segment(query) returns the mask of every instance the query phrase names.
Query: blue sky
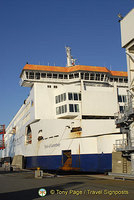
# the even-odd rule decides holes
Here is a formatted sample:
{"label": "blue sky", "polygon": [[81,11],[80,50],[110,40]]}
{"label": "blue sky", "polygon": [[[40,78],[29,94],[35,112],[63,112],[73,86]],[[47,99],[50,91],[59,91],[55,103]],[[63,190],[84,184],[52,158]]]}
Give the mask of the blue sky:
{"label": "blue sky", "polygon": [[77,63],[82,65],[105,66],[113,70],[122,71],[126,71],[126,65],[125,50],[121,48],[120,26],[117,15],[120,13],[124,16],[134,7],[134,0],[54,0],[0,0],[0,70],[1,68],[0,77],[0,89],[1,93],[0,104],[0,124],[8,124],[16,113],[27,97],[29,92],[29,88],[19,87],[19,76],[23,67],[27,61],[31,64],[37,64],[48,65],[46,64],[61,66],[66,66],[66,61],[65,46],[67,45],[71,47],[73,56],[78,59]]}

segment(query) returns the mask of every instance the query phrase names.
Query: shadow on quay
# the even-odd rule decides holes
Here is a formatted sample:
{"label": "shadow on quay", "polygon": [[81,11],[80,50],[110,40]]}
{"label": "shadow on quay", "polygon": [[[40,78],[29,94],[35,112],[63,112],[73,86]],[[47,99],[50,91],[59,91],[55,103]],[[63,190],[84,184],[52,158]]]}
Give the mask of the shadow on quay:
{"label": "shadow on quay", "polygon": [[[3,193],[0,194],[0,199],[3,200],[20,200],[22,199],[29,200],[37,198],[41,198],[38,193],[39,189],[41,189],[41,186],[40,188],[36,188],[32,189],[24,190],[11,192]],[[57,191],[56,190],[64,191],[62,190],[67,190],[69,188],[71,189],[75,184],[75,186],[83,184],[83,182],[69,182],[65,184],[56,185],[48,187],[43,188],[47,191],[47,193],[45,197],[50,196],[48,195],[53,195],[51,194],[50,193],[51,190]]]}

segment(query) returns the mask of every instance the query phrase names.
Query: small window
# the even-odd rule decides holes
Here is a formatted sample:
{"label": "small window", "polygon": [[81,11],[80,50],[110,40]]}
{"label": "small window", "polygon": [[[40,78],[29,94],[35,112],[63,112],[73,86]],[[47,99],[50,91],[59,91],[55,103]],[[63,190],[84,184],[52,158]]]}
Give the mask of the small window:
{"label": "small window", "polygon": [[59,74],[59,79],[63,79],[63,74]]}
{"label": "small window", "polygon": [[73,79],[74,78],[73,74],[70,74],[69,77],[69,79]]}
{"label": "small window", "polygon": [[120,105],[120,112],[123,113],[123,109],[124,110],[122,105],[121,107]]}
{"label": "small window", "polygon": [[127,100],[125,95],[122,96],[123,102],[124,102],[128,101]]}
{"label": "small window", "polygon": [[52,74],[51,73],[47,73],[47,78],[52,78]]}
{"label": "small window", "polygon": [[67,112],[67,105],[65,105],[65,112]]}
{"label": "small window", "polygon": [[61,95],[61,102],[63,102],[63,97],[64,97],[62,93]]}
{"label": "small window", "polygon": [[74,104],[74,108],[75,112],[79,112],[79,105],[78,104]]}
{"label": "small window", "polygon": [[74,109],[73,104],[69,104],[69,112],[74,112]]}
{"label": "small window", "polygon": [[53,74],[53,78],[57,79],[57,74]]}
{"label": "small window", "polygon": [[124,79],[119,78],[119,82],[121,82],[122,84],[123,80]]}
{"label": "small window", "polygon": [[68,77],[65,73],[64,75],[64,79],[68,79]]}
{"label": "small window", "polygon": [[106,74],[105,76],[105,81],[109,80],[108,79],[108,76]]}
{"label": "small window", "polygon": [[85,80],[89,80],[89,73],[85,73]]}
{"label": "small window", "polygon": [[95,74],[91,73],[90,78],[90,80],[94,80],[94,75]]}
{"label": "small window", "polygon": [[104,74],[101,74],[101,81],[104,81]]}
{"label": "small window", "polygon": [[41,78],[46,78],[46,73],[41,73]]}
{"label": "small window", "polygon": [[26,72],[26,77],[28,80],[28,72]]}
{"label": "small window", "polygon": [[74,100],[78,100],[78,95],[79,94],[75,93],[72,95],[74,96]]}
{"label": "small window", "polygon": [[51,85],[47,85],[47,88],[51,88]]}
{"label": "small window", "polygon": [[35,73],[35,79],[40,79],[40,73]]}
{"label": "small window", "polygon": [[96,80],[100,80],[100,74],[96,74]]}
{"label": "small window", "polygon": [[64,101],[66,101],[66,93],[62,94],[64,95]]}
{"label": "small window", "polygon": [[118,82],[118,78],[114,78],[114,81],[117,82]]}
{"label": "small window", "polygon": [[64,113],[65,112],[64,107],[64,106],[61,107],[62,113]]}
{"label": "small window", "polygon": [[56,96],[55,99],[56,105],[58,102],[58,96]]}
{"label": "small window", "polygon": [[29,79],[34,79],[34,72],[30,72],[29,75]]}
{"label": "small window", "polygon": [[59,108],[59,114],[63,113],[62,112],[61,105]]}
{"label": "small window", "polygon": [[127,77],[125,80],[124,78],[124,82],[127,83],[128,81]]}
{"label": "small window", "polygon": [[113,78],[110,78],[110,82],[113,82]]}
{"label": "small window", "polygon": [[121,95],[118,95],[118,102],[122,102],[122,98]]}
{"label": "small window", "polygon": [[84,73],[81,73],[81,79],[85,78],[84,77]]}
{"label": "small window", "polygon": [[54,84],[54,88],[57,88],[56,84],[55,86]]}
{"label": "small window", "polygon": [[59,112],[59,107],[56,107],[56,113],[58,116]]}
{"label": "small window", "polygon": [[58,102],[59,104],[61,100],[60,99],[60,95],[58,95]]}
{"label": "small window", "polygon": [[73,100],[73,97],[72,93],[68,93],[68,100]]}
{"label": "small window", "polygon": [[75,78],[79,78],[79,73],[75,73],[74,76]]}

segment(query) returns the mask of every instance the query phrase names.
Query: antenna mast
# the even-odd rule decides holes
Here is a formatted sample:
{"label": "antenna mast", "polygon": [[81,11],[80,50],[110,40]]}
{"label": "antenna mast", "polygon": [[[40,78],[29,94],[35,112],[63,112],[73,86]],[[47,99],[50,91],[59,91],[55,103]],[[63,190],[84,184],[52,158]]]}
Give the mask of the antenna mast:
{"label": "antenna mast", "polygon": [[65,46],[66,50],[67,60],[67,65],[66,66],[68,67],[75,66],[75,61],[78,59],[73,59],[73,57],[71,55],[71,48],[67,46],[66,48]]}
{"label": "antenna mast", "polygon": [[66,49],[67,61],[67,65],[65,66],[69,67],[72,66],[72,62],[71,53],[71,48],[69,47],[65,47]]}

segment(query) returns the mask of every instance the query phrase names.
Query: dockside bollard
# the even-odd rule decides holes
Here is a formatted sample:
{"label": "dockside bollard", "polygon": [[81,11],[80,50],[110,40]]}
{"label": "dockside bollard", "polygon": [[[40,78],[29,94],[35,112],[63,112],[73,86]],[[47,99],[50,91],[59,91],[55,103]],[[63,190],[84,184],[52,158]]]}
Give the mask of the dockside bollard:
{"label": "dockside bollard", "polygon": [[43,177],[43,170],[40,170],[39,166],[36,171],[35,169],[35,178],[42,179]]}

